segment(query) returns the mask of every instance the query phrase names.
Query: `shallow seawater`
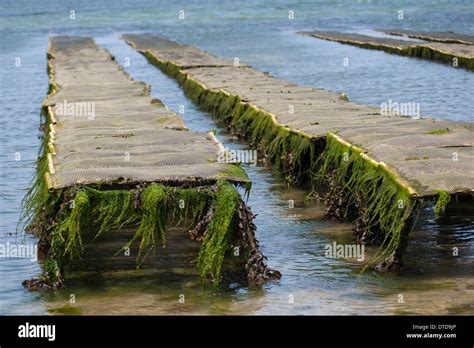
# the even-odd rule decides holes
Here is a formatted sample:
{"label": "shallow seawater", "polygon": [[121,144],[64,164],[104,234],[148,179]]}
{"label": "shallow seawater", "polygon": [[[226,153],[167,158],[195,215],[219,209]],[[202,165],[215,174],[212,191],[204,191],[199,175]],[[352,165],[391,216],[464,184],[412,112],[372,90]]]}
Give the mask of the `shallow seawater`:
{"label": "shallow seawater", "polygon": [[[164,75],[120,39],[120,34],[127,32],[154,32],[185,43],[196,45],[220,56],[239,59],[273,75],[299,83],[347,93],[350,99],[362,103],[377,105],[388,100],[420,103],[422,115],[473,122],[474,114],[471,105],[474,74],[440,64],[386,54],[297,35],[296,31],[318,29],[351,31],[369,34],[375,29],[384,28],[450,30],[473,35],[473,13],[470,1],[459,1],[444,5],[428,5],[424,0],[413,4],[404,1],[366,2],[345,1],[236,3],[178,2],[144,1],[122,4],[113,1],[86,5],[52,1],[45,5],[23,1],[7,2],[1,4],[1,58],[5,65],[0,69],[3,112],[0,116],[2,127],[1,152],[0,242],[35,244],[36,238],[16,231],[22,198],[34,172],[34,162],[39,144],[39,114],[41,103],[47,92],[46,54],[48,34],[91,35],[112,53],[122,65],[129,60],[130,66],[124,67],[134,79],[142,80],[152,86],[151,94],[177,113],[184,106],[183,120],[190,129],[202,131],[220,129],[218,137],[229,147],[245,149],[246,145],[234,139],[215,124],[209,115],[200,111],[184,94],[175,81]],[[362,264],[354,259],[333,259],[323,256],[327,243],[347,243],[351,241],[351,225],[324,220],[324,204],[317,202],[305,203],[306,188],[288,188],[270,167],[245,165],[253,184],[248,203],[256,215],[257,237],[270,266],[283,274],[282,280],[270,282],[258,289],[235,286],[214,293],[202,287],[194,270],[193,257],[197,249],[181,229],[170,229],[168,247],[151,256],[140,271],[135,269],[133,259],[114,255],[121,239],[105,240],[88,251],[79,270],[73,273],[69,286],[59,293],[33,293],[23,288],[20,281],[39,275],[41,268],[38,262],[23,258],[0,258],[0,314],[375,314],[474,314],[474,208],[464,205],[451,209],[446,218],[436,218],[429,209],[424,210],[411,234],[405,261],[410,267],[400,274],[378,274],[370,271],[359,275]],[[403,24],[396,20],[398,8],[406,8],[407,18]],[[295,9],[295,20],[288,21],[288,9]],[[184,21],[178,19],[178,13],[183,8],[187,15]],[[76,20],[69,20],[70,9],[76,9]],[[377,249],[368,247],[367,255],[373,255]],[[347,68],[342,63],[346,56],[350,63]],[[130,231],[121,231],[120,237],[125,238]],[[459,254],[453,257],[453,248],[457,248]],[[427,8],[441,15],[434,17]],[[20,66],[15,66],[18,57],[22,60]]]}

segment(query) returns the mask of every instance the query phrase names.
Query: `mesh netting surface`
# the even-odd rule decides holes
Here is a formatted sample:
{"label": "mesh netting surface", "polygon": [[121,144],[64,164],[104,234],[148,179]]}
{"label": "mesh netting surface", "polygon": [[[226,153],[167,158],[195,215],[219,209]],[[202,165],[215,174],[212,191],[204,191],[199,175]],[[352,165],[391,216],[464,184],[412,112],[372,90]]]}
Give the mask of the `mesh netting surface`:
{"label": "mesh netting surface", "polygon": [[45,105],[50,106],[58,122],[54,127],[55,136],[54,143],[56,154],[53,159],[55,173],[52,177],[54,189],[79,184],[104,183],[118,181],[123,182],[209,180],[222,177],[235,182],[243,182],[247,179],[230,174],[232,164],[217,163],[218,147],[206,133],[194,132],[186,129],[180,118],[158,101],[151,98],[144,83],[132,80],[113,59],[106,50],[97,46],[92,39],[80,37],[53,37],[50,42],[49,52],[53,58],[51,62],[53,66],[52,76],[59,89],[56,93],[46,99]]}
{"label": "mesh netting surface", "polygon": [[[327,132],[333,132],[350,143],[366,150],[370,156],[391,166],[400,175],[411,183],[419,195],[433,195],[438,190],[453,192],[474,192],[474,171],[473,124],[425,118],[418,119],[396,115],[382,115],[381,109],[344,101],[339,94],[315,88],[296,85],[290,82],[279,79],[246,66],[236,67],[229,65],[216,67],[202,66],[202,62],[213,61],[215,57],[191,47],[180,45],[163,44],[163,39],[147,35],[124,35],[125,39],[143,51],[147,50],[159,59],[166,62],[171,58],[176,65],[187,67],[183,72],[211,90],[216,91],[222,90],[266,111],[274,115],[278,123],[303,132],[313,137],[324,137]],[[194,68],[192,61],[199,51],[199,57]]]}

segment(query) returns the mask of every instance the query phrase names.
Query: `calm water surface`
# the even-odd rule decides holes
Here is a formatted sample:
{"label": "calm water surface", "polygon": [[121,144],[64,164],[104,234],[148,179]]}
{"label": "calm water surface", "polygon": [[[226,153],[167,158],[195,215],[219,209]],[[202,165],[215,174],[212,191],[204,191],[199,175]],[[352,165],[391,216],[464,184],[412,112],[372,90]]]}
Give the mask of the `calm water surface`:
{"label": "calm water surface", "polygon": [[[389,100],[421,103],[421,115],[473,122],[474,112],[471,103],[474,86],[474,74],[435,63],[401,57],[296,35],[299,30],[322,29],[371,33],[378,28],[449,30],[474,35],[474,13],[472,1],[449,1],[434,5],[427,1],[288,1],[232,2],[137,1],[132,3],[108,1],[92,4],[84,2],[50,1],[45,4],[31,1],[2,1],[0,19],[1,43],[2,135],[0,158],[1,177],[0,216],[0,243],[37,243],[35,238],[16,230],[21,202],[32,175],[39,142],[39,110],[47,91],[46,57],[48,35],[90,35],[114,54],[122,65],[128,58],[132,64],[125,69],[136,79],[144,81],[152,86],[152,94],[177,113],[181,104],[185,107],[184,119],[190,129],[205,131],[217,128],[208,114],[202,112],[187,99],[177,84],[150,65],[119,38],[125,32],[153,32],[181,42],[198,46],[223,57],[239,59],[273,75],[299,83],[347,93],[351,100],[376,105]],[[350,224],[325,221],[323,217],[325,207],[320,203],[304,203],[305,189],[286,188],[276,173],[265,167],[245,166],[253,184],[249,203],[256,214],[257,235],[270,266],[281,271],[283,278],[257,289],[234,287],[214,294],[202,289],[191,264],[196,251],[181,230],[169,230],[169,249],[150,258],[142,271],[133,270],[133,261],[107,255],[118,247],[118,239],[106,240],[90,250],[82,268],[85,272],[76,272],[68,288],[57,294],[34,294],[22,288],[21,281],[38,275],[42,269],[39,264],[26,259],[0,258],[0,314],[352,314],[474,314],[474,233],[473,209],[461,206],[444,219],[435,219],[430,210],[424,211],[412,234],[405,261],[412,267],[401,274],[377,274],[370,272],[358,277],[361,265],[355,261],[324,258],[324,247],[328,242],[351,242]],[[222,131],[219,136],[227,145],[236,148],[246,147]],[[399,9],[404,9],[405,19],[399,22],[397,15]],[[179,10],[185,10],[186,20],[178,20]],[[288,20],[288,10],[295,10],[295,20]],[[452,247],[459,247],[459,256],[452,257]],[[69,304],[70,293],[76,295],[76,304]],[[69,10],[75,10],[76,20],[69,19]],[[178,301],[180,294],[186,296],[184,305]],[[349,58],[349,67],[343,65],[343,58]],[[127,230],[116,236],[126,238]],[[294,199],[295,208],[287,206]],[[403,295],[403,303],[399,303],[399,295]]]}

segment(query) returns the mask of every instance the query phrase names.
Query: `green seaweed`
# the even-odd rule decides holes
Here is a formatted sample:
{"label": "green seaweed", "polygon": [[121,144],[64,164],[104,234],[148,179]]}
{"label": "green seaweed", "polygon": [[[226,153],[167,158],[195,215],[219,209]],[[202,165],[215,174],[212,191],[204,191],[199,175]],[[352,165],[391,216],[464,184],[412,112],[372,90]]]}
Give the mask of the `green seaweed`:
{"label": "green seaweed", "polygon": [[140,267],[149,251],[156,250],[157,239],[160,239],[164,248],[166,244],[165,230],[166,222],[166,207],[167,193],[164,187],[161,185],[153,183],[143,190],[140,196],[141,218],[140,224],[134,236],[126,245],[126,247],[131,247],[136,240],[140,237],[139,253],[137,259],[137,267]]}
{"label": "green seaweed", "polygon": [[93,215],[96,216],[94,224],[99,224],[100,226],[94,238],[94,240],[100,237],[102,234],[111,230],[119,230],[124,226],[131,224],[137,220],[136,214],[133,208],[134,198],[134,192],[129,190],[105,190],[101,191],[93,188],[87,188],[87,192],[93,197]]}
{"label": "green seaweed", "polygon": [[426,134],[445,134],[450,132],[450,130],[448,129],[434,129],[436,130],[431,130],[426,132]]}
{"label": "green seaweed", "polygon": [[45,274],[51,285],[56,287],[58,283],[62,283],[63,279],[63,268],[67,258],[71,259],[80,257],[83,251],[82,230],[90,224],[90,202],[89,195],[84,191],[78,191],[75,196],[63,209],[68,212],[60,214],[64,216],[58,224],[51,238],[51,247],[44,265]]}
{"label": "green seaweed", "polygon": [[445,210],[451,199],[451,196],[449,192],[441,190],[437,190],[438,196],[438,198],[435,205],[434,210],[435,215],[440,216],[438,215],[444,214]]}
{"label": "green seaweed", "polygon": [[406,187],[401,186],[395,178],[383,168],[378,165],[363,158],[360,152],[339,142],[334,138],[328,135],[326,150],[321,156],[318,164],[319,168],[313,177],[313,184],[327,184],[331,182],[329,196],[343,199],[344,216],[347,217],[349,208],[355,206],[359,207],[358,220],[363,227],[365,237],[370,240],[379,237],[378,234],[382,234],[381,246],[371,263],[383,260],[385,258],[389,258],[396,254],[401,255],[399,248],[404,246],[403,240],[407,222],[416,206],[416,202],[412,198]]}
{"label": "green seaweed", "polygon": [[240,200],[240,196],[229,183],[220,180],[216,194],[216,198],[212,205],[213,213],[213,217],[207,229],[197,260],[197,267],[202,278],[210,277],[214,286],[218,285],[220,278],[220,274],[225,254],[229,247],[229,241],[236,227],[235,220]]}
{"label": "green seaweed", "polygon": [[[63,282],[64,269],[70,260],[81,258],[83,251],[85,232],[96,229],[92,242],[100,238],[110,231],[119,229],[125,226],[138,226],[132,238],[123,247],[132,247],[139,240],[137,262],[137,269],[141,266],[149,252],[156,251],[159,243],[164,247],[166,246],[165,230],[171,221],[179,225],[187,224],[186,228],[194,227],[211,208],[213,212],[213,217],[206,229],[206,237],[202,243],[198,258],[198,270],[203,279],[210,279],[214,285],[218,285],[220,272],[228,241],[234,230],[234,221],[240,200],[240,194],[228,181],[221,180],[216,182],[216,187],[174,188],[152,183],[141,189],[117,189],[105,190],[85,186],[81,188],[72,188],[62,191],[59,200],[63,203],[56,206],[57,210],[52,213],[47,223],[34,219],[39,223],[48,225],[41,229],[42,237],[49,238],[51,246],[44,264],[45,279],[56,287]],[[55,192],[49,193],[50,197],[56,196]]]}
{"label": "green seaweed", "polygon": [[[22,209],[17,228],[24,227],[37,234],[41,234],[42,226],[40,222],[51,216],[56,212],[61,201],[62,190],[59,189],[50,194],[45,178],[45,174],[48,173],[48,163],[47,159],[48,149],[47,145],[50,140],[49,132],[45,132],[38,152],[38,158],[35,163],[36,165],[36,171],[35,171],[28,189],[22,201]],[[47,130],[51,121],[46,108],[42,108],[41,113],[46,122],[42,125]],[[33,226],[37,227],[33,230]]]}
{"label": "green seaweed", "polygon": [[70,212],[60,223],[56,233],[60,235],[65,241],[64,255],[69,254],[71,258],[79,256],[83,250],[83,246],[81,234],[81,231],[89,225],[90,221],[90,204],[89,195],[84,191],[78,191],[74,199],[70,204]]}
{"label": "green seaweed", "polygon": [[228,180],[236,178],[240,179],[239,185],[244,186],[248,193],[251,189],[252,182],[250,180],[246,172],[239,164],[234,164],[229,163],[220,165],[224,167],[224,172],[211,176],[212,179],[217,179],[221,180],[226,179]]}
{"label": "green seaweed", "polygon": [[208,209],[213,199],[213,193],[208,189],[186,189],[180,188],[175,191],[170,199],[170,212],[169,217],[177,226],[184,222],[189,221],[188,225],[185,227],[190,228],[196,225]]}

